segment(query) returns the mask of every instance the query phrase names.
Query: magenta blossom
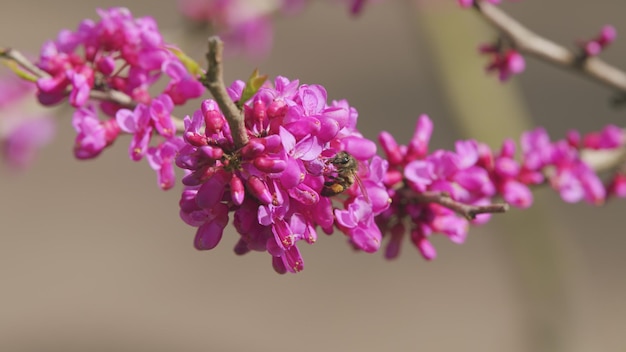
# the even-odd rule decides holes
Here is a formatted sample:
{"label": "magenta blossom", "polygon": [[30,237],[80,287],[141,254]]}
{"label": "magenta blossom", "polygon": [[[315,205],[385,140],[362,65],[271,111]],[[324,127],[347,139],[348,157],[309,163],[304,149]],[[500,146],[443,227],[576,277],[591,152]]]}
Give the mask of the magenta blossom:
{"label": "magenta blossom", "polygon": [[519,52],[513,49],[503,49],[500,45],[486,44],[479,47],[481,53],[489,56],[490,60],[485,69],[489,72],[493,72],[497,73],[499,80],[503,82],[508,80],[512,76],[522,73],[525,69],[525,59]]}
{"label": "magenta blossom", "polygon": [[[226,44],[227,54],[242,54],[257,59],[265,58],[269,53],[273,43],[273,17],[278,14],[289,15],[299,14],[310,1],[301,0],[252,1],[248,0],[178,0],[179,11],[186,17],[196,22],[205,22],[210,24],[211,30],[222,38]],[[361,13],[366,4],[375,0],[336,0],[336,2],[347,6],[350,13],[355,16]]]}
{"label": "magenta blossom", "polygon": [[[147,153],[150,167],[157,172],[158,184],[164,190],[172,188],[175,182],[175,174],[173,170],[174,160],[180,148],[184,146],[182,139],[176,136],[176,126],[171,115],[174,105],[169,95],[163,94],[151,101],[149,105],[143,104],[138,104],[133,111],[126,109],[121,109],[117,111],[115,120],[121,130],[132,135],[133,137],[129,146],[129,155],[132,161],[140,161]],[[156,147],[149,147],[154,134],[166,140]]]}
{"label": "magenta blossom", "polygon": [[[195,241],[197,249],[212,249],[219,243],[229,212],[234,212],[234,224],[241,237],[235,248],[235,253],[242,254],[252,251],[267,251],[272,257],[272,264],[277,273],[297,272],[305,268],[298,246],[298,242],[314,243],[317,238],[317,227],[330,234],[334,225],[344,232],[355,247],[368,252],[374,251],[379,247],[381,235],[374,221],[374,217],[388,207],[389,199],[382,182],[386,163],[374,156],[376,148],[374,143],[363,138],[356,130],[356,111],[344,101],[328,104],[325,89],[318,85],[300,85],[298,81],[290,81],[283,77],[277,77],[273,86],[262,87],[244,106],[245,125],[249,139],[249,143],[240,148],[234,145],[229,126],[214,100],[205,100],[194,114],[185,118],[184,144],[176,159],[176,165],[188,171],[183,181],[186,186],[181,203],[181,217],[189,224],[198,228]],[[362,182],[364,195],[356,182],[344,192],[328,193],[322,190],[336,184],[340,172],[331,161],[341,151],[348,152],[361,167],[349,175],[350,179],[357,174]],[[240,100],[244,84],[238,81],[229,88],[229,93],[234,101]],[[334,193],[343,202],[335,205],[331,198]]]}
{"label": "magenta blossom", "polygon": [[293,13],[293,9],[301,7],[292,0],[281,0],[273,2],[253,2],[245,0],[179,0],[178,3],[181,13],[194,21],[210,23],[214,31],[222,37],[229,52],[240,52],[252,57],[261,58],[267,56],[272,45],[273,35],[272,22],[270,16],[283,8]]}
{"label": "magenta blossom", "polygon": [[601,30],[597,37],[593,39],[583,42],[580,44],[586,56],[597,56],[603,51],[611,44],[616,40],[617,34],[616,28],[610,25],[605,25]]}
{"label": "magenta blossom", "polygon": [[183,138],[175,137],[164,141],[156,147],[149,147],[147,153],[147,158],[151,168],[157,173],[157,179],[159,187],[164,190],[172,188],[175,184],[175,175],[174,162],[178,152],[184,144]]}
{"label": "magenta blossom", "polygon": [[22,120],[14,125],[12,130],[7,132],[5,136],[0,137],[0,149],[7,164],[11,167],[18,170],[26,168],[31,165],[39,150],[51,142],[55,134],[56,128],[55,122],[52,117],[45,115],[34,116],[20,115]]}
{"label": "magenta blossom", "polygon": [[[132,134],[130,153],[132,160],[140,160],[147,153],[152,134],[158,134],[166,139],[172,138],[176,131],[171,115],[174,105],[184,103],[188,100],[203,95],[204,87],[186,69],[177,57],[167,49],[168,45],[163,40],[155,21],[151,17],[134,18],[127,8],[113,8],[106,10],[99,9],[100,21],[84,20],[75,31],[61,30],[56,40],[44,43],[37,66],[49,75],[37,80],[38,98],[43,105],[56,104],[67,97],[71,105],[78,109],[74,115],[74,126],[78,133],[75,154],[79,159],[92,158],[100,154],[104,148],[112,144],[121,131]],[[92,95],[96,92],[110,94],[123,93],[139,104],[131,111],[133,105],[129,103],[124,106],[112,101],[101,102],[98,107],[107,117],[100,121]],[[154,87],[164,72],[169,79],[162,93],[153,95]]]}
{"label": "magenta blossom", "polygon": [[[489,214],[479,214],[474,217],[462,212],[461,208],[486,206],[492,203],[494,197],[500,197],[513,206],[525,208],[532,204],[532,195],[529,186],[547,183],[558,191],[565,201],[572,202],[583,200],[593,204],[602,204],[608,195],[624,196],[626,192],[626,178],[618,172],[607,186],[603,185],[598,176],[583,160],[580,153],[582,149],[613,149],[623,147],[625,142],[623,131],[615,126],[607,126],[602,131],[591,133],[583,137],[576,132],[570,132],[566,140],[552,142],[544,129],[539,128],[523,134],[521,140],[521,160],[516,159],[516,146],[512,140],[506,140],[498,153],[494,153],[487,145],[470,140],[456,142],[455,151],[437,150],[429,153],[428,144],[433,127],[429,118],[424,115],[419,118],[413,138],[408,145],[399,145],[389,133],[381,132],[379,139],[389,164],[383,179],[392,200],[391,206],[374,219],[384,235],[389,238],[385,254],[386,258],[394,258],[399,254],[403,237],[408,233],[412,243],[428,261],[436,257],[436,251],[428,239],[434,234],[443,234],[456,243],[462,243],[466,238],[469,225],[483,223],[489,219]],[[341,219],[346,225],[359,214],[360,207],[354,206],[354,217]]]}
{"label": "magenta blossom", "polygon": [[[390,237],[386,252],[387,258],[393,258],[399,254],[400,243],[405,233],[409,233],[413,243],[426,259],[433,259],[437,254],[428,239],[432,234],[442,233],[456,243],[463,243],[466,237],[470,221],[454,213],[454,211],[432,201],[423,195],[443,194],[456,201],[471,205],[487,204],[497,191],[487,171],[480,166],[479,144],[474,141],[463,141],[457,143],[455,152],[439,150],[428,154],[428,144],[432,131],[432,122],[425,114],[419,118],[413,138],[408,146],[398,145],[390,134],[384,132],[378,137],[389,162],[389,167],[384,177],[385,182],[392,200],[390,208],[377,217],[376,221]],[[480,215],[472,222],[485,222],[489,215]]]}
{"label": "magenta blossom", "polygon": [[100,121],[94,106],[87,106],[76,110],[73,115],[72,123],[77,133],[75,141],[74,152],[76,158],[81,159],[89,159],[97,157],[104,149],[112,144],[120,133],[120,129],[116,120],[112,119],[104,121]]}

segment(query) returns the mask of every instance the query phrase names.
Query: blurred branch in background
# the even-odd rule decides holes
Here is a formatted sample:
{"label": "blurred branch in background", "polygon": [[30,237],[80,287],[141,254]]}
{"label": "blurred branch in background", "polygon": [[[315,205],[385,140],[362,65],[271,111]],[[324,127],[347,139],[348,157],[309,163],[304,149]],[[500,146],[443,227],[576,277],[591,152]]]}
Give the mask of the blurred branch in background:
{"label": "blurred branch in background", "polygon": [[521,53],[533,56],[543,61],[553,64],[562,68],[571,69],[601,84],[611,88],[626,95],[626,73],[596,57],[586,57],[584,50],[577,53],[547,39],[535,33],[518,22],[501,9],[482,0],[475,1],[475,8],[485,21],[494,27],[509,40],[514,48]]}

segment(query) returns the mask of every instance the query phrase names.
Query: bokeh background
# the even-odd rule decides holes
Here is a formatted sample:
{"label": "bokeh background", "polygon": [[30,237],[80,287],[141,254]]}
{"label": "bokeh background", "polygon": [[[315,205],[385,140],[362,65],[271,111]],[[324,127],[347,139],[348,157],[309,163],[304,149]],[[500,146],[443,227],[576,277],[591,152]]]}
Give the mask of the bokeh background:
{"label": "bokeh background", "polygon": [[[471,230],[467,243],[459,247],[440,237],[434,240],[440,257],[427,263],[407,244],[398,260],[386,262],[380,254],[353,253],[341,235],[321,237],[314,246],[302,246],[306,270],[296,275],[275,275],[268,254],[252,253],[240,258],[231,252],[237,238],[230,228],[216,250],[198,253],[192,246],[194,230],[178,219],[179,188],[165,193],[157,189],[154,175],[145,162],[133,163],[127,158],[127,137],[94,161],[80,162],[72,157],[73,134],[69,109],[61,112],[58,137],[27,173],[15,174],[0,165],[0,351],[124,351],[418,351],[622,351],[626,349],[626,298],[624,216],[626,202],[614,201],[602,207],[564,204],[552,190],[538,190],[535,208],[497,216],[489,224]],[[227,80],[247,77],[254,66],[271,75],[280,74],[306,82],[324,84],[331,99],[347,98],[360,112],[360,128],[370,139],[386,129],[406,143],[419,113],[428,113],[435,122],[433,148],[451,148],[456,138],[478,135],[496,145],[512,130],[540,124],[558,139],[569,127],[591,132],[609,122],[621,125],[625,113],[608,105],[612,93],[593,82],[529,58],[526,73],[504,86],[482,72],[483,61],[475,53],[477,43],[494,38],[471,11],[457,9],[454,1],[414,2],[389,0],[372,5],[358,18],[349,18],[345,6],[330,2],[315,2],[298,16],[277,19],[275,42],[271,56],[262,62],[234,58],[226,64]],[[176,14],[174,1],[3,0],[0,15],[0,44],[36,54],[41,43],[63,28],[74,28],[81,18],[96,18],[94,8],[125,5],[137,15],[154,15],[162,29],[200,60],[205,46],[204,36],[186,32],[183,20]],[[529,0],[505,4],[505,9],[535,30],[563,44],[594,36],[605,23],[614,24],[621,33],[625,3],[621,1]],[[626,68],[626,42],[618,40],[604,57]]]}

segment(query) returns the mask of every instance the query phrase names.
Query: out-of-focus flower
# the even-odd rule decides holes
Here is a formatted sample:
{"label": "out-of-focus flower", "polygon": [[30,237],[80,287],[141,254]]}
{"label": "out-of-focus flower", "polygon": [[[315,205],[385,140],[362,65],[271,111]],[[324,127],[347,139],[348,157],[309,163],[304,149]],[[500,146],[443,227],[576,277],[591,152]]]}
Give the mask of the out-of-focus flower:
{"label": "out-of-focus flower", "polygon": [[490,60],[486,67],[487,72],[496,72],[500,81],[505,82],[514,75],[522,73],[525,69],[525,59],[520,53],[513,49],[502,49],[500,45],[488,44],[480,46],[479,51],[484,54],[489,56]]}
{"label": "out-of-focus flower", "polygon": [[36,158],[37,152],[51,142],[55,134],[56,126],[54,119],[50,112],[35,108],[35,102],[32,98],[35,88],[31,83],[26,82],[15,76],[5,76],[0,78],[0,149],[4,162],[14,170],[22,170],[28,168]]}
{"label": "out-of-focus flower", "polygon": [[[215,34],[219,35],[226,44],[225,48],[229,54],[242,54],[257,59],[265,58],[270,52],[273,42],[273,17],[278,14],[289,15],[296,15],[310,2],[306,0],[178,0],[178,8],[183,15],[194,22],[208,23]],[[356,15],[361,14],[366,4],[375,0],[335,0],[339,3],[346,6],[351,14]]]}
{"label": "out-of-focus flower", "polygon": [[301,1],[280,0],[276,1],[264,0],[260,1],[248,0],[178,0],[179,9],[184,16],[196,22],[207,22],[212,26],[212,30],[222,38],[226,44],[226,50],[231,53],[240,52],[250,57],[261,58],[266,57],[271,48],[273,39],[272,14],[283,9],[289,12],[293,12],[297,9],[302,7]]}
{"label": "out-of-focus flower", "polygon": [[[458,4],[462,7],[465,8],[469,8],[473,6],[475,1],[476,0],[457,0]],[[501,3],[501,0],[485,0],[488,2],[493,4],[497,4]]]}
{"label": "out-of-focus flower", "polygon": [[580,44],[584,52],[588,56],[596,56],[606,49],[609,45],[615,41],[617,34],[616,28],[610,25],[605,25],[601,30],[597,37],[587,41],[585,41]]}

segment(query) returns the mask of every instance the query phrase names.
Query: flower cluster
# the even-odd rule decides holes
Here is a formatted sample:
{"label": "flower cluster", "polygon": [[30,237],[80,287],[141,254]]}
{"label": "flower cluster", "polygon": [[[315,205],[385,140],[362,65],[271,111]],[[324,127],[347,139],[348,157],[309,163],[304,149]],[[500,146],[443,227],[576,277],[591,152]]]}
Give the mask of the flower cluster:
{"label": "flower cluster", "polygon": [[[235,248],[235,253],[242,254],[252,251],[266,251],[272,256],[274,269],[280,273],[303,270],[303,261],[297,246],[299,241],[315,243],[318,227],[330,235],[335,225],[346,234],[355,247],[370,252],[379,249],[382,235],[374,223],[374,217],[389,206],[389,198],[381,181],[387,164],[375,156],[376,146],[356,131],[357,112],[344,101],[334,101],[328,105],[325,89],[318,85],[300,85],[298,81],[290,81],[283,77],[277,77],[273,87],[264,86],[249,100],[243,103],[246,130],[250,141],[244,146],[234,145],[230,127],[215,101],[206,99],[194,114],[185,118],[184,145],[176,158],[176,165],[188,171],[182,182],[185,186],[180,203],[182,219],[191,226],[198,227],[194,245],[199,249],[212,249],[219,243],[232,211],[234,225],[241,237]],[[238,80],[228,90],[231,100],[240,101],[245,84]],[[341,193],[341,204],[333,204],[330,196]],[[353,179],[359,175],[363,187],[359,189]],[[362,168],[346,169],[352,162]]]}
{"label": "flower cluster", "polygon": [[610,25],[605,25],[601,30],[597,37],[587,41],[580,44],[586,56],[597,56],[611,44],[615,41],[617,34],[616,28]]}
{"label": "flower cluster", "polygon": [[[595,171],[588,166],[581,158],[581,151],[585,149],[594,150],[610,150],[622,147],[626,141],[622,130],[615,125],[608,125],[601,131],[588,134],[582,138],[578,131],[570,131],[565,139],[552,142],[547,133],[542,127],[523,134],[521,139],[522,159],[517,178],[526,185],[538,185],[546,182],[559,193],[563,200],[571,203],[584,200],[591,204],[598,205],[604,203],[607,196],[607,189]],[[509,148],[509,154],[515,152]]]}
{"label": "flower cluster", "polygon": [[[432,234],[441,233],[457,244],[465,240],[470,223],[483,223],[489,219],[490,214],[482,214],[468,218],[464,208],[490,205],[492,197],[499,196],[515,207],[526,208],[532,204],[532,193],[528,187],[547,183],[557,191],[566,202],[586,201],[592,204],[601,204],[609,194],[626,196],[626,177],[618,173],[606,187],[597,175],[581,158],[581,149],[608,150],[623,147],[625,143],[624,132],[611,124],[598,133],[591,133],[582,138],[576,131],[569,132],[567,139],[551,142],[545,129],[539,128],[523,134],[521,141],[521,162],[515,159],[515,143],[511,140],[505,141],[497,154],[486,145],[472,140],[456,142],[455,152],[440,150],[428,153],[428,144],[433,128],[431,120],[425,115],[419,118],[414,135],[408,146],[398,145],[389,133],[384,132],[378,137],[390,165],[383,180],[392,199],[392,205],[375,219],[389,239],[386,250],[386,258],[394,258],[399,254],[400,246],[405,233],[409,233],[412,242],[426,259],[433,259],[437,254],[429,239]],[[467,217],[459,216],[459,211]]]}
{"label": "flower cluster", "polygon": [[[167,156],[172,146],[181,144],[174,135],[176,131],[171,115],[174,105],[183,105],[188,99],[197,98],[204,92],[204,88],[167,46],[158,30],[156,22],[151,17],[135,18],[126,8],[113,8],[106,10],[98,10],[100,21],[83,20],[75,31],[65,30],[60,32],[56,40],[44,43],[37,66],[49,75],[37,80],[38,98],[43,105],[56,104],[69,96],[69,103],[77,109],[73,117],[73,125],[77,132],[75,151],[76,158],[83,159],[94,158],[115,141],[121,131],[134,135],[130,147],[130,155],[133,160],[140,160],[146,153],[150,153],[150,165],[159,172],[159,183],[163,189],[173,186],[172,156]],[[107,95],[100,103],[100,110],[109,118],[101,120],[92,98],[97,93]],[[153,95],[150,90],[164,74],[168,82],[159,94]],[[151,137],[156,133],[163,137],[165,141],[155,148],[149,149]],[[114,99],[116,92],[128,100]],[[171,162],[167,168],[165,160]]]}

